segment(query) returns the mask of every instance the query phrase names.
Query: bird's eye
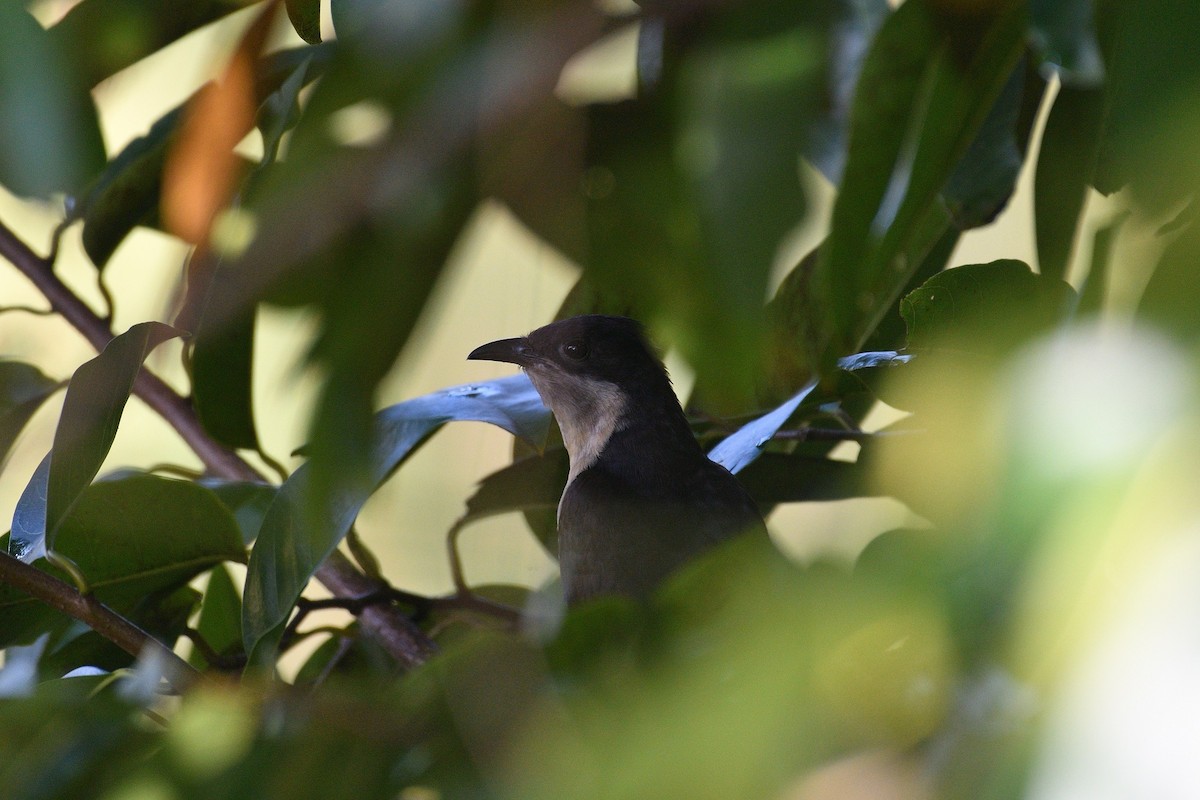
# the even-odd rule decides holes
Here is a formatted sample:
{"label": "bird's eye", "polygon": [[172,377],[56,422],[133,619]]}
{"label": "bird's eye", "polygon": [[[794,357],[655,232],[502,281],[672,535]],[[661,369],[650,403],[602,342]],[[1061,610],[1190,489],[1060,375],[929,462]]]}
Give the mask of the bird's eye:
{"label": "bird's eye", "polygon": [[581,361],[587,357],[589,351],[586,342],[579,340],[573,340],[564,344],[561,349],[563,354],[569,358],[577,361]]}

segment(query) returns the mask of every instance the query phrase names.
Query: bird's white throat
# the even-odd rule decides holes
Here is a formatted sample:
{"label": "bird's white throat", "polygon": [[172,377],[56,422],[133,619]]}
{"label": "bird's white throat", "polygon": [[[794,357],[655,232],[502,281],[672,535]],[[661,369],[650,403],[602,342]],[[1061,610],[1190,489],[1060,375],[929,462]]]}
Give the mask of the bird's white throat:
{"label": "bird's white throat", "polygon": [[543,401],[550,409],[558,422],[569,458],[570,468],[567,484],[594,463],[612,435],[618,428],[626,409],[626,396],[616,385],[607,381],[564,373],[554,368],[544,369],[528,369],[529,376]]}

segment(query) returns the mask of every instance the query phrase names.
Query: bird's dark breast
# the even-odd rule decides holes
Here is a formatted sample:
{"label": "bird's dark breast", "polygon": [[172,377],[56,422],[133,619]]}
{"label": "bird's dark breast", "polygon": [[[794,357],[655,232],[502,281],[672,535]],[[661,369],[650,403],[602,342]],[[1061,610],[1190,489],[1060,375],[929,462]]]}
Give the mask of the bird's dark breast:
{"label": "bird's dark breast", "polygon": [[686,471],[673,473],[671,480],[630,482],[601,463],[580,473],[565,490],[559,509],[559,560],[567,603],[572,605],[600,595],[618,594],[645,599],[671,572],[722,542],[749,531],[765,536],[765,527],[753,502],[731,474],[705,459]]}

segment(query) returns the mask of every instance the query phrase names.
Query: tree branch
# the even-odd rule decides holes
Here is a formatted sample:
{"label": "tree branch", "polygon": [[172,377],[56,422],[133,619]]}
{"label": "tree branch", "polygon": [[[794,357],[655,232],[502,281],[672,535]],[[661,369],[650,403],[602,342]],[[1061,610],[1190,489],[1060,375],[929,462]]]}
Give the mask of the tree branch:
{"label": "tree branch", "polygon": [[126,618],[114,612],[91,595],[83,595],[70,585],[49,574],[0,551],[0,581],[9,585],[59,611],[85,623],[92,629],[136,658],[147,651],[156,651],[162,660],[164,677],[176,691],[182,692],[199,678],[199,673],[171,650]]}
{"label": "tree branch", "polygon": [[[210,437],[192,408],[191,402],[143,367],[134,385],[134,393],[169,423],[214,475],[233,480],[262,481],[263,477],[233,451]],[[12,231],[0,221],[0,255],[10,261],[47,298],[52,308],[80,332],[98,352],[114,338],[111,327],[54,274],[52,261],[38,255]],[[364,611],[360,618],[364,626],[404,668],[409,669],[427,660],[436,650],[436,645],[415,625],[397,609],[389,606],[372,606]],[[359,597],[380,589],[380,583],[364,575],[337,550],[316,571],[316,578],[336,596]]]}

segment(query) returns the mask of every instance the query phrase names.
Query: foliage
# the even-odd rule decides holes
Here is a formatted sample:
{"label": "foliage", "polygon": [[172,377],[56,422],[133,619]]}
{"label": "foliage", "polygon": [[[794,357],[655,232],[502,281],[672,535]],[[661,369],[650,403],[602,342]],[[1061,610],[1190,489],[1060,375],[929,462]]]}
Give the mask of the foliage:
{"label": "foliage", "polygon": [[[1150,564],[1194,530],[1196,399],[1196,215],[1200,18],[1180,2],[908,0],[893,10],[882,0],[609,3],[464,0],[330,0],[331,29],[322,30],[320,0],[260,2],[220,76],[106,159],[91,90],[101,81],[238,9],[240,3],[82,0],[48,27],[12,2],[0,9],[0,184],[31,202],[60,201],[98,275],[135,226],[152,226],[194,245],[175,316],[115,332],[54,275],[57,248],[45,259],[0,225],[0,250],[100,352],[69,377],[52,447],[18,502],[0,560],[0,794],[9,797],[830,797],[826,774],[848,763],[851,783],[869,773],[914,797],[1017,797],[1033,790],[1056,762],[1040,749],[1073,671],[1116,623],[1112,604],[1144,583]],[[528,442],[508,467],[483,479],[448,538],[478,519],[519,510],[551,553],[555,540],[534,514],[554,510],[566,470],[565,452],[523,376],[442,390],[376,411],[375,389],[402,352],[473,212],[484,202],[501,202],[533,233],[581,266],[561,313],[632,313],[665,332],[698,374],[688,411],[713,458],[738,472],[761,506],[884,495],[900,499],[930,524],[877,536],[851,568],[793,563],[762,542],[736,542],[681,571],[649,605],[606,599],[555,617],[552,587],[470,586],[455,562],[456,592],[429,598],[389,585],[352,529],[363,504],[443,425],[485,420]],[[256,311],[264,304],[308,307],[320,322],[310,359],[324,379],[301,468],[272,485],[237,454],[260,449],[251,397]],[[205,476],[101,470],[135,393],[175,428],[206,465]],[[991,262],[946,268],[962,232],[989,224],[1007,205],[1023,167],[1034,172],[1037,270],[1001,251]],[[637,26],[636,86],[629,98],[566,100],[556,89],[566,61],[627,26]],[[0,360],[0,463],[59,382],[41,365]],[[824,240],[768,291],[782,240],[805,219],[810,166],[838,189]],[[1121,309],[1106,287],[1132,267],[1115,243],[1127,219],[1161,227],[1148,284],[1137,306]],[[277,675],[310,610],[345,607],[355,621],[322,637],[290,685]],[[183,337],[191,384],[181,396],[143,365],[158,344]],[[1103,193],[1124,207],[1096,232],[1089,271],[1076,275],[1088,206]],[[388,123],[366,141],[334,135],[340,114],[365,107]],[[121,637],[121,620],[189,656],[197,674]],[[879,398],[910,414],[881,433],[858,427]],[[271,25],[291,24],[296,44],[269,52]],[[255,162],[233,151],[252,127],[264,144]],[[1136,320],[1122,331],[1096,323],[1115,309]],[[856,461],[830,455],[842,438],[862,444]],[[336,596],[316,601],[304,594],[314,575]],[[179,701],[157,695],[165,675]],[[227,564],[248,564],[244,586]]]}

